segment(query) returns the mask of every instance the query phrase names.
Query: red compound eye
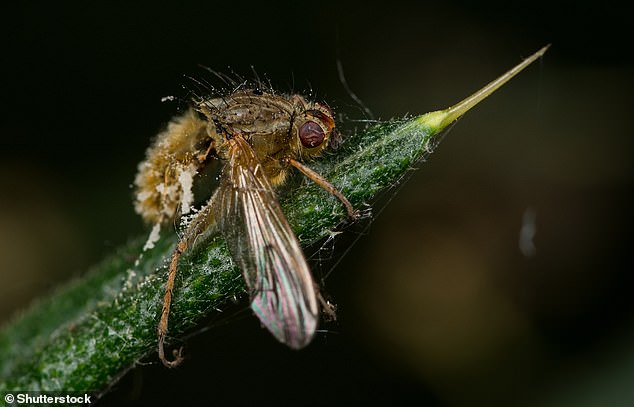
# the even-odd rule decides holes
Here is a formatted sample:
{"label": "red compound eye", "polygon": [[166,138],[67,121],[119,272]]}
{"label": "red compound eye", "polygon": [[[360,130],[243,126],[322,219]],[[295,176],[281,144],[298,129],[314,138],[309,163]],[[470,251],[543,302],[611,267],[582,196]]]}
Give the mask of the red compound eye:
{"label": "red compound eye", "polygon": [[299,129],[299,137],[301,142],[304,147],[309,148],[313,148],[318,146],[322,144],[325,138],[325,134],[323,130],[320,125],[313,121],[306,121]]}

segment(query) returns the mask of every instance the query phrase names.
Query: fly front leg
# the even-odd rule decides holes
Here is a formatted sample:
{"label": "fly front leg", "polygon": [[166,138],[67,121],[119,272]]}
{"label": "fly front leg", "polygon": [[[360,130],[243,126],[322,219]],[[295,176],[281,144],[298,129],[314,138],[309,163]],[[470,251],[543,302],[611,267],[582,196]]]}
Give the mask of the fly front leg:
{"label": "fly front leg", "polygon": [[339,199],[346,209],[349,218],[353,219],[358,219],[360,215],[359,215],[358,211],[355,211],[352,205],[344,195],[339,191],[327,180],[322,176],[313,170],[296,160],[290,157],[287,157],[280,160],[291,165],[297,169],[327,192]]}

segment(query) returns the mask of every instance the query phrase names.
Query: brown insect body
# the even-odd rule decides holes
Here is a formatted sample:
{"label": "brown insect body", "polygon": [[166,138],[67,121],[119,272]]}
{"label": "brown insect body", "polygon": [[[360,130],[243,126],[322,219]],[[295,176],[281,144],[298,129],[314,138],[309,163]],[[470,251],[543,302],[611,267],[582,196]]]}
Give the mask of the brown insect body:
{"label": "brown insect body", "polygon": [[182,359],[181,353],[175,353],[175,360],[169,362],[164,355],[163,344],[167,329],[174,282],[180,256],[205,232],[217,225],[226,240],[234,261],[240,266],[250,294],[252,308],[261,321],[277,339],[293,348],[300,348],[311,342],[318,320],[318,293],[298,242],[277,201],[273,188],[285,181],[290,165],[298,169],[327,191],[341,200],[351,217],[355,213],[347,199],[322,177],[298,161],[318,156],[327,146],[335,127],[332,111],[327,105],[307,101],[300,95],[278,95],[256,89],[240,89],[225,97],[200,99],[194,103],[194,107],[172,121],[148,150],[146,160],[140,164],[135,182],[137,189],[135,209],[155,227],[146,247],[151,247],[152,239],[157,239],[160,224],[169,222],[180,214],[188,213],[193,200],[191,189],[193,180],[205,164],[215,155],[226,162],[222,172],[220,186],[205,205],[191,217],[172,256],[158,331],[160,360],[168,367],[178,365]]}
{"label": "brown insect body", "polygon": [[[225,146],[226,139],[238,135],[242,136],[252,147],[267,176],[275,186],[283,183],[287,174],[287,166],[282,162],[285,157],[308,159],[317,156],[327,147],[329,138],[335,126],[334,119],[331,111],[326,105],[306,101],[302,96],[296,95],[288,96],[276,95],[256,90],[241,90],[233,93],[230,97],[204,100],[198,104],[197,110],[204,114],[209,122],[208,132],[214,140],[217,152],[221,158],[228,159]],[[317,140],[309,140],[310,132],[317,124]]]}

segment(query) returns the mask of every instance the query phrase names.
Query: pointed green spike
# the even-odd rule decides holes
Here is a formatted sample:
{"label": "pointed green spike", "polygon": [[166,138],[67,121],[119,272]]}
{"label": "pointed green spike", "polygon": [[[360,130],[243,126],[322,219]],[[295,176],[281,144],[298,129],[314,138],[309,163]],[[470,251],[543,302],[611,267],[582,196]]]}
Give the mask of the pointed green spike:
{"label": "pointed green spike", "polygon": [[446,109],[432,112],[419,116],[418,120],[420,124],[424,124],[428,126],[436,132],[440,132],[445,128],[463,115],[472,108],[490,95],[528,66],[543,55],[551,45],[549,44],[539,50],[516,66],[460,102]]}

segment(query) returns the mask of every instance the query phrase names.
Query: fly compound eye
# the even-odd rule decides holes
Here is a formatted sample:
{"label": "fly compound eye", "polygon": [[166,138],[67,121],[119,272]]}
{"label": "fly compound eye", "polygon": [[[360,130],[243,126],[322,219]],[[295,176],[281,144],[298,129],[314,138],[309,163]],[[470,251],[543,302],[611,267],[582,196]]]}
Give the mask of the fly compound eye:
{"label": "fly compound eye", "polygon": [[309,148],[313,148],[318,146],[322,144],[325,138],[325,134],[324,131],[320,125],[313,121],[306,121],[299,129],[299,137],[301,142],[304,147]]}

